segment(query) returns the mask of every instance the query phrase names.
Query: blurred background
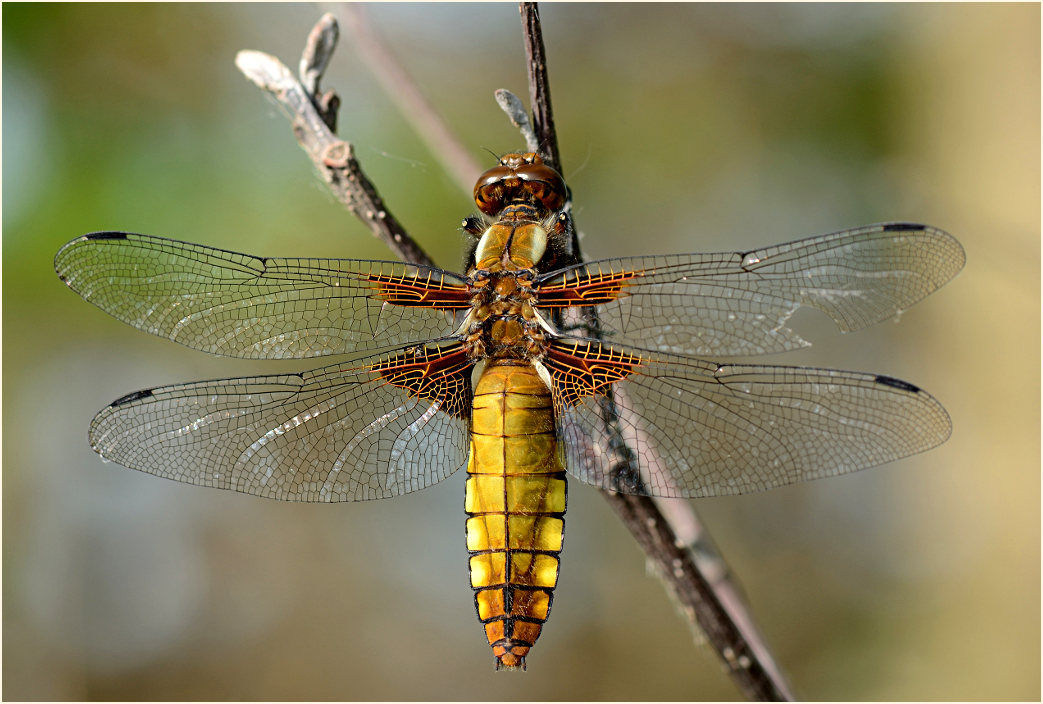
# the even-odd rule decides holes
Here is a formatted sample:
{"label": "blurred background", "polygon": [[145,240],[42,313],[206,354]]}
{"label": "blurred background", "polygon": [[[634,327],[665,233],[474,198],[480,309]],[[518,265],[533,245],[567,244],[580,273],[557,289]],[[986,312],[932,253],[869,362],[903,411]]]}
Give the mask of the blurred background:
{"label": "blurred background", "polygon": [[[292,505],[168,482],[99,461],[86,444],[86,428],[96,410],[131,390],[190,380],[267,372],[265,364],[212,358],[121,325],[67,291],[51,270],[54,252],[70,238],[94,230],[121,228],[270,256],[391,257],[325,190],[275,105],[232,65],[237,49],[263,49],[295,68],[306,35],[325,5],[8,5],[3,20],[3,690],[4,699],[490,699],[735,699],[738,694],[710,649],[694,640],[632,539],[595,491],[573,481],[561,578],[553,615],[523,675],[498,674],[472,608],[463,539],[462,476],[401,499],[352,505]],[[738,576],[771,646],[800,696],[813,699],[1040,699],[1040,9],[1038,5],[544,5],[542,7],[559,140],[587,256],[746,249],[882,220],[921,220],[951,231],[966,247],[969,265],[955,281],[890,324],[816,341],[816,347],[772,361],[875,371],[907,379],[930,390],[953,415],[950,442],[929,453],[861,473],[750,496],[699,501],[697,507]],[[492,99],[497,87],[527,95],[518,14],[514,4],[368,6],[373,23],[478,160],[521,145]],[[457,268],[462,238],[456,227],[473,207],[365,70],[346,32],[325,82],[342,97],[340,127],[394,212],[441,264]]]}

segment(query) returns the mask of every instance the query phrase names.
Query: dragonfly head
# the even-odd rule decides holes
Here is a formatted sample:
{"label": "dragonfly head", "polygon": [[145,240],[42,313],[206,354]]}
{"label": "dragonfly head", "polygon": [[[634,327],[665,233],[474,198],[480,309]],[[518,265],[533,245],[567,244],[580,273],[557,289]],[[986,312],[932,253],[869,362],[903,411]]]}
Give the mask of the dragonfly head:
{"label": "dragonfly head", "polygon": [[529,203],[547,212],[556,212],[564,206],[567,195],[566,185],[561,175],[551,167],[545,164],[539,155],[534,153],[508,153],[500,158],[499,164],[483,173],[474,187],[474,199],[480,211],[488,216],[495,216],[507,206],[513,203]]}

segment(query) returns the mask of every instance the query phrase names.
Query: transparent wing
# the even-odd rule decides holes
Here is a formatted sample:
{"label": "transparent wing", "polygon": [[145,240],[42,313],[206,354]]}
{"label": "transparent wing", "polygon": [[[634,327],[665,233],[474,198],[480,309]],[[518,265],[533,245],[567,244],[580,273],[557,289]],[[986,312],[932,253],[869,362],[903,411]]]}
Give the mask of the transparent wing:
{"label": "transparent wing", "polygon": [[82,297],[117,318],[140,329],[213,354],[254,359],[303,358],[381,348],[446,336],[454,330],[455,313],[468,305],[465,279],[441,270],[383,261],[263,258],[162,238],[128,233],[104,232],[86,235],[68,243],[56,254],[55,267],[60,277]]}
{"label": "transparent wing", "polygon": [[751,355],[778,352],[809,345],[786,322],[801,305],[827,313],[842,331],[853,331],[895,316],[949,281],[963,266],[966,257],[960,244],[946,232],[927,226],[907,223],[893,223],[868,226],[747,252],[636,257],[595,261],[547,274],[538,281],[539,307],[596,305],[604,341],[684,355]]}
{"label": "transparent wing", "polygon": [[[814,368],[749,365],[721,365],[706,361],[585,344],[565,346],[547,356],[546,363],[554,381],[560,451],[566,469],[585,482],[605,489],[665,497],[699,497],[741,494],[867,468],[930,449],[947,440],[952,428],[945,409],[925,391],[905,382],[885,376]],[[619,467],[628,458],[639,475],[622,476]]]}
{"label": "transparent wing", "polygon": [[[130,468],[190,484],[227,489],[287,501],[312,502],[356,501],[390,497],[422,489],[446,478],[465,463],[468,447],[468,417],[465,409],[470,407],[470,371],[456,351],[429,349],[426,368],[412,363],[419,353],[413,348],[388,355],[373,356],[304,373],[198,382],[136,392],[114,402],[93,419],[89,435],[92,448],[104,458]],[[394,377],[402,373],[410,378],[406,383]]]}

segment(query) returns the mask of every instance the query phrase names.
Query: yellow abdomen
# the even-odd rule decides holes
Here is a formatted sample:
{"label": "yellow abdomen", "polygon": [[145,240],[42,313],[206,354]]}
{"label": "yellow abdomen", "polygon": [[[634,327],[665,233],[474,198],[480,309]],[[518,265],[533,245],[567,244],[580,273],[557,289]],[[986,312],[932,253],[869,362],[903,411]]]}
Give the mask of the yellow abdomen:
{"label": "yellow abdomen", "polygon": [[524,666],[524,660],[548,616],[557,579],[566,505],[566,481],[557,454],[551,393],[530,364],[516,359],[490,359],[475,389],[472,422],[471,448],[465,497],[467,547],[470,555],[470,576],[478,614],[496,656],[498,669]]}

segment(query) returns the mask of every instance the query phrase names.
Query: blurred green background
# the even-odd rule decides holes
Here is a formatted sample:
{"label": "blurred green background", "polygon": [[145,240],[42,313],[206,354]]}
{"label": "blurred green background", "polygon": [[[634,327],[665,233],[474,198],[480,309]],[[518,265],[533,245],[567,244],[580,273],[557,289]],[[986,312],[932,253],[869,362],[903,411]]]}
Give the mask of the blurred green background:
{"label": "blurred green background", "polygon": [[[388,252],[327,195],[276,106],[234,69],[235,51],[251,47],[275,54],[295,68],[304,37],[325,8],[309,5],[6,5],[3,14],[3,697],[12,699],[734,699],[737,692],[706,645],[697,645],[632,540],[596,492],[573,481],[556,609],[523,675],[498,674],[471,605],[463,540],[462,476],[400,500],[352,505],[290,505],[166,482],[99,461],[86,444],[91,414],[125,392],[168,383],[268,371],[263,364],[211,358],[123,326],[75,297],[54,276],[50,260],[64,242],[87,231],[122,228],[259,254],[389,258]],[[739,576],[769,641],[800,696],[815,699],[1040,699],[1040,7],[1036,5],[583,5],[544,5],[545,34],[563,159],[587,256],[744,249],[881,220],[922,220],[953,232],[967,249],[968,266],[957,280],[889,325],[817,341],[815,348],[776,361],[870,370],[911,380],[936,394],[954,417],[952,440],[930,453],[855,475],[744,497],[700,501],[697,506]],[[368,7],[373,22],[478,160],[521,144],[491,98],[497,87],[526,93],[518,15],[513,3]],[[472,207],[367,73],[345,35],[325,82],[342,96],[341,128],[395,213],[441,263],[455,268],[462,240],[455,227]]]}

